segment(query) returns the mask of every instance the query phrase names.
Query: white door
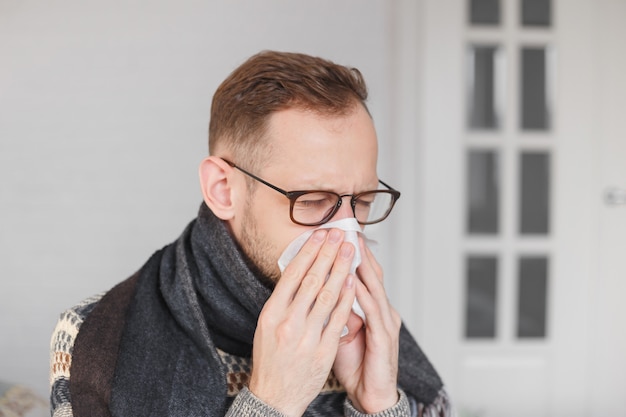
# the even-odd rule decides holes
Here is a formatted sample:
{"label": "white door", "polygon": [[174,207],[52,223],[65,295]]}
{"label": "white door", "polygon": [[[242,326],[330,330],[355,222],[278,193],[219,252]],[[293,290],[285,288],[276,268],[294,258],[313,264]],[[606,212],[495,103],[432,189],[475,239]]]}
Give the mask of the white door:
{"label": "white door", "polygon": [[[415,35],[413,42],[402,39],[397,56],[400,64],[398,95],[407,108],[398,108],[398,127],[420,138],[406,149],[415,151],[414,157],[403,155],[399,160],[404,176],[400,186],[410,210],[399,210],[401,225],[416,225],[410,236],[400,227],[397,234],[405,236],[394,269],[394,275],[417,270],[410,294],[397,294],[404,316],[445,380],[462,416],[626,416],[626,263],[626,200],[626,156],[626,0],[490,0],[425,0],[415,5],[404,1],[395,13],[396,23],[406,28],[395,33]],[[408,91],[402,81],[411,80],[411,69],[419,79],[418,86]],[[418,105],[400,95],[418,93]],[[418,127],[406,122],[414,110]],[[411,17],[415,26],[407,30]]]}

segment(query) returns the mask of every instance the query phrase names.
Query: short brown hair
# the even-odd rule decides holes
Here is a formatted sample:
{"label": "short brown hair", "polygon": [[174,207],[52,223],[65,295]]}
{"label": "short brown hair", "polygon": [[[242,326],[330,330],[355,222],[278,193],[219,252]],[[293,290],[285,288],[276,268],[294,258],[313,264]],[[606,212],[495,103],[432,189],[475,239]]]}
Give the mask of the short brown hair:
{"label": "short brown hair", "polygon": [[368,94],[366,84],[359,70],[339,65],[324,59],[303,54],[271,51],[264,51],[251,57],[229,75],[216,90],[212,103],[209,130],[209,152],[213,155],[218,145],[231,151],[239,164],[247,164],[251,170],[260,163],[259,152],[267,150],[267,146],[263,146],[269,118],[275,112],[294,107],[324,115],[347,115],[360,103],[367,110],[365,103]]}

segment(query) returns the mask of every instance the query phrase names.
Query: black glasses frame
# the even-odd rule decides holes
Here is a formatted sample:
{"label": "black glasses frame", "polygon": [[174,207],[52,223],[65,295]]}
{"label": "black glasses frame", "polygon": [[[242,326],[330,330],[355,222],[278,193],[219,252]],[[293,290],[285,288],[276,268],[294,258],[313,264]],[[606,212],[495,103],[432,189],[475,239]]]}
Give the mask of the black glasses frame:
{"label": "black glasses frame", "polygon": [[[305,226],[317,226],[328,222],[335,215],[342,205],[344,197],[350,197],[350,203],[353,213],[356,219],[356,213],[355,209],[357,199],[365,195],[371,194],[386,193],[391,195],[392,200],[385,214],[379,220],[368,222],[362,222],[357,219],[357,222],[362,225],[369,225],[379,223],[386,219],[392,210],[396,202],[400,197],[401,193],[379,179],[379,183],[389,190],[377,190],[367,191],[355,194],[340,194],[326,190],[309,190],[287,191],[280,188],[253,174],[245,170],[234,163],[224,158],[221,158],[224,162],[248,176],[274,190],[282,194],[290,200],[290,217],[291,221],[297,224]],[[312,223],[306,223],[298,221],[293,217],[293,209],[295,201],[303,195],[321,192],[337,195],[338,200],[334,207],[322,220]]]}

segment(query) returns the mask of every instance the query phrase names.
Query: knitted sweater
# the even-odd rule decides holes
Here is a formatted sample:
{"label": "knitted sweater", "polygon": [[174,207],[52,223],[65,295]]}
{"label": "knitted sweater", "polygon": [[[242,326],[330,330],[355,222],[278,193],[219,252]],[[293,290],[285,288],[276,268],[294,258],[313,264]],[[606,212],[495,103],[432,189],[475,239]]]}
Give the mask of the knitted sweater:
{"label": "knitted sweater", "polygon": [[[51,416],[56,417],[74,417],[71,401],[70,388],[70,379],[73,347],[81,325],[105,293],[101,293],[85,300],[61,314],[52,335],[50,349],[50,356]],[[227,416],[258,416],[281,417],[281,413],[264,403],[247,389],[247,385],[250,375],[250,359],[240,357],[218,350],[219,354],[228,370],[227,377],[228,395],[234,399]],[[400,390],[401,398],[396,406],[377,415],[388,417],[397,416],[450,417],[454,415],[446,390],[442,388],[437,399],[433,403],[426,407],[409,398]],[[344,390],[331,372],[319,395],[326,395],[344,393]],[[345,416],[360,417],[364,415],[358,412],[347,399],[343,399]]]}

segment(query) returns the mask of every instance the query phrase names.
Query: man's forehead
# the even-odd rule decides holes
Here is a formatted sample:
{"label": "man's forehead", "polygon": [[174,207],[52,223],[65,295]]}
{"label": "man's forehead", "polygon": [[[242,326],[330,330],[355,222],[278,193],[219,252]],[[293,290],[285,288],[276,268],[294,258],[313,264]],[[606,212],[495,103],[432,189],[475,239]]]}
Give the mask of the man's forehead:
{"label": "man's forehead", "polygon": [[372,149],[377,152],[377,142],[375,129],[372,120],[362,106],[345,115],[332,115],[320,114],[313,111],[296,108],[282,110],[271,115],[266,126],[266,145],[274,149],[282,147],[296,147],[302,150],[305,146],[310,153],[318,149],[346,146],[350,148]]}

